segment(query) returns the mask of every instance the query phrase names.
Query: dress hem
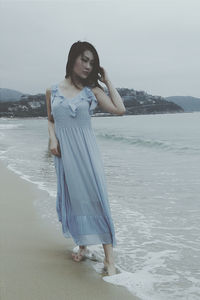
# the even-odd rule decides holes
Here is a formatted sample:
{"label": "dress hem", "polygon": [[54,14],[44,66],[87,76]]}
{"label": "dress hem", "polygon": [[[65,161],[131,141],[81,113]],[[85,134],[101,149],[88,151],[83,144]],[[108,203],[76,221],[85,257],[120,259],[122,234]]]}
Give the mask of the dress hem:
{"label": "dress hem", "polygon": [[[90,246],[88,245],[106,244],[112,244],[113,249],[115,246],[116,248],[116,241],[113,241],[110,233],[109,232],[96,234],[90,234],[84,235],[86,234],[76,236],[76,238],[72,236],[72,234],[68,231],[65,230],[67,229],[62,228],[63,234],[65,238],[72,238],[76,245],[85,245]],[[62,224],[62,223],[60,220],[59,222]]]}

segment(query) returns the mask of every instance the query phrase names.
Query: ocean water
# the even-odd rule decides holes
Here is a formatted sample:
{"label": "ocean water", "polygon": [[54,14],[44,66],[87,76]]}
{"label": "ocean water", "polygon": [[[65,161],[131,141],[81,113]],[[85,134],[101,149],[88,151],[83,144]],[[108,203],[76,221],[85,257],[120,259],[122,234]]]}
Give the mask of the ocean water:
{"label": "ocean water", "polygon": [[[199,134],[200,112],[190,113],[103,117],[93,117],[92,122],[97,141],[102,155],[108,187],[109,200],[116,233],[117,246],[114,250],[116,264],[120,269],[120,273],[113,276],[104,276],[105,281],[124,286],[132,293],[143,300],[174,300],[179,299],[195,300],[200,299],[200,138]],[[55,224],[56,228],[62,230],[56,214],[56,175],[52,156],[48,148],[48,130],[46,118],[33,118],[19,119],[0,118],[0,158],[7,166],[26,180],[33,182],[40,189],[46,190],[49,194],[49,200],[39,199],[35,201],[34,206],[40,216]],[[90,247],[99,257],[103,258],[103,249],[101,244]],[[94,263],[94,268],[98,271],[99,265]]]}

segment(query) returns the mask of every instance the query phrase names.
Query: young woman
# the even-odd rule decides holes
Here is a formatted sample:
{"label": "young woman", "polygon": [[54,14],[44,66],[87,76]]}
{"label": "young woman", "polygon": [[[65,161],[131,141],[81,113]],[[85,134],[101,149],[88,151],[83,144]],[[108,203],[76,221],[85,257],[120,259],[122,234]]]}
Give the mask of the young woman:
{"label": "young woman", "polygon": [[[48,118],[48,128],[50,140],[50,148],[51,152],[54,156],[54,160],[57,177],[57,192],[56,207],[58,218],[62,225],[62,229],[63,233],[66,238],[72,237],[76,244],[80,246],[77,254],[72,253],[72,256],[75,261],[80,261],[84,258],[87,251],[87,245],[102,244],[105,253],[104,264],[105,269],[109,275],[117,274],[114,261],[113,249],[116,245],[115,232],[111,214],[107,191],[106,181],[102,159],[93,129],[91,125],[91,116],[94,110],[97,106],[104,111],[122,116],[126,110],[120,95],[111,82],[104,68],[100,66],[99,57],[96,50],[93,45],[87,42],[78,41],[71,46],[66,67],[66,74],[64,80],[46,89],[46,99]],[[98,80],[104,83],[108,88],[110,97],[105,93],[103,88],[99,85]]]}

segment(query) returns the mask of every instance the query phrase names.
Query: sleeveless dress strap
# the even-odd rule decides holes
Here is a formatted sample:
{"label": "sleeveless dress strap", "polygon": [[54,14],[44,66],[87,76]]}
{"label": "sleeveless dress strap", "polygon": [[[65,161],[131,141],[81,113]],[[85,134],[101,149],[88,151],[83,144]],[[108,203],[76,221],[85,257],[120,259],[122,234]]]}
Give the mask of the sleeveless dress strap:
{"label": "sleeveless dress strap", "polygon": [[89,111],[90,115],[92,115],[94,111],[94,110],[98,104],[98,102],[95,95],[94,94],[91,88],[87,86],[86,89],[86,93],[90,104]]}
{"label": "sleeveless dress strap", "polygon": [[54,101],[54,99],[57,93],[57,84],[53,84],[52,86],[51,84],[51,115],[53,115],[52,110],[52,106],[54,105],[52,105]]}
{"label": "sleeveless dress strap", "polygon": [[57,92],[57,88],[58,90],[57,84],[53,84],[52,86],[51,84],[51,91],[52,95],[55,95]]}

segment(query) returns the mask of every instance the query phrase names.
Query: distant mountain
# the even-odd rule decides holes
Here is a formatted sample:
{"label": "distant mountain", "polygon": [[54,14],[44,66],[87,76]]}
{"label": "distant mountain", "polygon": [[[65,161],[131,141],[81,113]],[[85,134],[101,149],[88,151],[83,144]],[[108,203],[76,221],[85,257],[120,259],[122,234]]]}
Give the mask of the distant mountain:
{"label": "distant mountain", "polygon": [[147,114],[168,113],[173,113],[184,112],[184,110],[178,105],[170,101],[168,101],[164,98],[160,96],[156,96],[149,94],[144,91],[137,91],[133,89],[123,88],[117,88],[118,91],[124,102],[124,104],[126,108],[126,115],[141,114]]}
{"label": "distant mountain", "polygon": [[185,112],[189,112],[200,111],[200,98],[189,96],[169,96],[171,97],[166,97],[164,98],[168,100],[166,101],[171,101],[175,103],[183,108]]}
{"label": "distant mountain", "polygon": [[[45,94],[35,94],[37,95],[23,94],[14,90],[0,88],[0,117],[47,117],[47,113],[46,102]],[[154,96],[147,93],[143,91],[137,91],[132,89],[124,88],[117,88],[126,108],[125,115],[147,114],[168,113],[175,113],[184,112],[183,108],[176,104],[172,102],[168,101],[164,98],[160,96]],[[115,116],[115,115],[104,111],[97,105],[94,111],[94,116]],[[109,94],[107,89],[105,87],[105,93]]]}
{"label": "distant mountain", "polygon": [[3,88],[0,88],[0,102],[5,102],[9,101],[12,102],[19,101],[21,96],[24,94],[20,92],[15,90]]}

